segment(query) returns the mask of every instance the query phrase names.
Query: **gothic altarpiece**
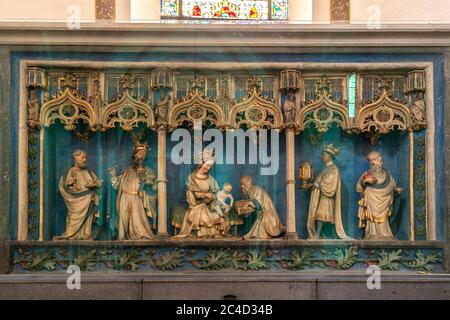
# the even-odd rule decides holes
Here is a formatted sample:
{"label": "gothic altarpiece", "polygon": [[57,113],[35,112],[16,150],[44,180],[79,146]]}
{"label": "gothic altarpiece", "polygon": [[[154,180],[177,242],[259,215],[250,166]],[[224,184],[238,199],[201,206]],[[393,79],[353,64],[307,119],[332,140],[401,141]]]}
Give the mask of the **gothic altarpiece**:
{"label": "gothic altarpiece", "polygon": [[[28,170],[19,172],[19,209],[11,215],[14,222],[12,245],[15,271],[59,271],[73,263],[85,270],[157,270],[204,269],[261,270],[348,269],[377,264],[385,270],[439,271],[442,247],[436,246],[436,210],[433,204],[433,181],[428,171],[433,162],[428,130],[434,130],[433,107],[426,68],[400,67],[383,67],[283,68],[261,65],[257,68],[132,68],[75,68],[62,65],[28,65],[21,90],[26,108],[20,120],[27,128],[19,138],[19,155]],[[253,129],[258,137],[261,129],[275,129],[279,135],[280,165],[276,175],[260,176],[259,164],[220,164],[211,150],[201,149],[199,164],[175,164],[170,160],[175,143],[170,139],[175,130],[183,128],[190,133],[199,122],[203,129],[216,128],[225,133]]]}

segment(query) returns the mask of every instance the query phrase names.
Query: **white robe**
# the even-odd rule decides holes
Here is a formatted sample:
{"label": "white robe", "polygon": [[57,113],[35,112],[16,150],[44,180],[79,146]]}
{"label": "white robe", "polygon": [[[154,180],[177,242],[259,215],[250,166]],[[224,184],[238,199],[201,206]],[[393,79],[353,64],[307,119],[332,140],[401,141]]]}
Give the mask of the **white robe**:
{"label": "white robe", "polygon": [[336,165],[331,161],[327,163],[325,168],[315,180],[311,196],[309,209],[308,222],[307,226],[308,230],[308,239],[319,239],[320,235],[316,234],[315,223],[317,220],[334,224],[336,229],[336,233],[340,239],[352,239],[346,235],[343,227],[341,215],[341,191],[340,174]]}
{"label": "white robe", "polygon": [[118,231],[118,240],[132,240],[149,239],[154,236],[148,221],[148,217],[156,218],[154,205],[155,197],[149,195],[143,189],[143,185],[153,185],[155,177],[153,171],[145,166],[140,174],[134,167],[130,167],[117,177],[112,177],[111,181],[114,188],[118,190],[117,203],[117,223],[116,227]]}
{"label": "white robe", "polygon": [[259,214],[257,218],[249,232],[244,236],[244,239],[269,239],[277,237],[281,234],[284,228],[280,220],[276,209],[271,199],[267,193],[261,188],[257,186],[253,186],[248,193],[249,200],[254,202],[257,208],[260,207],[261,212],[256,212],[256,214]]}
{"label": "white robe", "polygon": [[[362,198],[359,203],[358,217],[360,221],[359,227],[365,230],[364,240],[394,240],[395,238],[391,231],[388,218],[392,213],[392,208],[394,196],[393,194],[396,182],[387,169],[383,169],[379,172],[374,170],[370,170],[362,175],[358,181],[356,187],[356,191],[362,194]],[[363,177],[369,172],[373,173],[377,179],[377,183],[372,186],[362,183]]]}
{"label": "white robe", "polygon": [[97,211],[99,200],[98,196],[95,190],[87,188],[89,186],[98,185],[98,180],[94,173],[87,169],[77,169],[71,166],[66,177],[61,177],[59,184],[59,189],[68,210],[66,221],[66,230],[62,235],[55,237],[55,240],[92,240],[92,223]]}
{"label": "white robe", "polygon": [[208,193],[215,195],[218,189],[218,185],[215,179],[210,175],[206,178],[202,179],[197,177],[197,170],[195,170],[188,178],[187,184],[186,197],[189,207],[186,212],[184,217],[183,224],[179,233],[175,238],[181,238],[190,236],[193,231],[197,230],[196,237],[211,237],[220,236],[221,232],[227,229],[226,222],[221,216],[212,211],[215,206],[216,208],[215,199],[210,200],[205,198],[205,194]]}

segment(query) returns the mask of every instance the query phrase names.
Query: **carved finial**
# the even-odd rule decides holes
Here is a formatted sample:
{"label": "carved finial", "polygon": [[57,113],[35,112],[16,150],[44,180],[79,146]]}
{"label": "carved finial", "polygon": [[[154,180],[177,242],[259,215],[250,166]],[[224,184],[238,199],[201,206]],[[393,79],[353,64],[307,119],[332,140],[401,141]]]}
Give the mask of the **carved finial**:
{"label": "carved finial", "polygon": [[377,85],[380,92],[381,95],[384,92],[390,93],[392,89],[392,84],[393,80],[392,77],[385,75],[383,75],[377,78]]}
{"label": "carved finial", "polygon": [[125,74],[121,79],[120,83],[122,88],[125,92],[126,93],[130,94],[133,89],[134,91],[135,81],[135,80],[131,78],[132,77],[128,74]]}
{"label": "carved finial", "polygon": [[191,80],[191,89],[193,92],[197,91],[201,92],[204,88],[202,82],[203,81],[198,75],[194,75],[196,76],[192,79]]}
{"label": "carved finial", "polygon": [[324,95],[330,96],[330,82],[327,78],[326,76],[322,76],[321,78],[316,81],[316,96],[319,97],[320,97]]}
{"label": "carved finial", "polygon": [[260,82],[261,82],[258,76],[252,75],[247,78],[247,87],[249,91],[253,91],[253,89],[256,89],[256,91],[259,91],[260,86]]}
{"label": "carved finial", "polygon": [[100,87],[100,83],[99,74],[96,72],[92,74],[92,94],[87,101],[97,108],[100,108],[103,104],[103,100]]}
{"label": "carved finial", "polygon": [[78,91],[79,83],[79,77],[76,75],[71,73],[67,73],[58,77],[58,86],[60,93],[64,92],[67,88],[68,89],[72,92],[76,92]]}

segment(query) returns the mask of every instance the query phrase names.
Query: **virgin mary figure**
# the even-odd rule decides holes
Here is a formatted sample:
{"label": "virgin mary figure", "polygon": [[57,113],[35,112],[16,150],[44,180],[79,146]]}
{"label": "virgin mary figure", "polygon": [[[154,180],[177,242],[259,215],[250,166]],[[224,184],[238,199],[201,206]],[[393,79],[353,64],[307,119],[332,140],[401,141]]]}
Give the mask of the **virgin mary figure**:
{"label": "virgin mary figure", "polygon": [[211,151],[207,150],[202,152],[202,156],[197,168],[188,176],[186,187],[186,199],[189,206],[185,213],[182,226],[179,234],[174,238],[182,238],[187,237],[196,232],[197,237],[202,238],[221,237],[221,230],[228,230],[225,219],[219,214],[214,211],[216,198],[216,194],[218,190],[218,184],[212,175],[209,174],[209,171],[214,164],[214,159]]}

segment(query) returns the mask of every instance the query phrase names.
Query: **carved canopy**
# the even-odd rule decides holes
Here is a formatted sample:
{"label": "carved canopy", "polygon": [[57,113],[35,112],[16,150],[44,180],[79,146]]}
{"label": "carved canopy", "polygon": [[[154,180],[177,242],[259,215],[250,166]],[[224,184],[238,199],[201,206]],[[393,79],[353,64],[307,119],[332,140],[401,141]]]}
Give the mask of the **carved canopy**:
{"label": "carved canopy", "polygon": [[283,117],[280,108],[272,102],[262,98],[255,87],[252,93],[248,99],[232,107],[230,111],[230,124],[232,128],[238,128],[242,126],[247,126],[256,129],[265,128],[272,129],[281,128],[283,123]]}
{"label": "carved canopy", "polygon": [[392,100],[386,90],[383,90],[381,95],[378,100],[361,108],[357,113],[356,122],[358,131],[364,132],[375,131],[381,133],[387,133],[392,130],[408,130],[411,126],[411,120],[410,111],[407,106]]}
{"label": "carved canopy", "polygon": [[42,107],[40,118],[40,122],[43,126],[47,127],[54,123],[58,119],[64,124],[66,130],[75,130],[76,122],[81,121],[89,125],[93,130],[95,127],[96,118],[94,109],[89,103],[82,99],[77,97],[68,87],[61,95],[52,100],[45,103]]}
{"label": "carved canopy", "polygon": [[169,112],[168,118],[169,120],[169,125],[173,128],[184,125],[193,126],[195,122],[199,121],[204,125],[213,125],[217,127],[222,127],[224,124],[224,115],[221,107],[215,103],[207,100],[203,98],[199,90],[196,90],[189,99],[176,104],[173,107]]}
{"label": "carved canopy", "polygon": [[117,124],[126,131],[129,131],[137,127],[140,123],[144,123],[147,127],[151,127],[155,124],[153,109],[148,105],[138,101],[133,98],[127,90],[123,97],[117,101],[107,105],[101,114],[99,122],[103,129],[104,130],[112,128]]}
{"label": "carved canopy", "polygon": [[312,124],[314,124],[318,132],[325,132],[334,124],[335,124],[345,130],[351,129],[352,123],[349,117],[347,107],[331,100],[328,94],[324,92],[317,101],[305,106],[299,110],[296,115],[296,122],[300,131],[302,131]]}

